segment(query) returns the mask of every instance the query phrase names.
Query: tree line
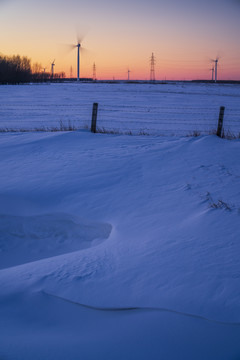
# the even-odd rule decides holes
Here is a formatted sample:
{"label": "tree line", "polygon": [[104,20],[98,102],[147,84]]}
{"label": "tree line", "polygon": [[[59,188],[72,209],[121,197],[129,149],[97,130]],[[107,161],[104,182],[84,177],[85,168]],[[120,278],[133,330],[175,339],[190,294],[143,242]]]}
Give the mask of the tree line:
{"label": "tree line", "polygon": [[57,79],[66,77],[64,73],[55,74],[51,74],[51,72],[47,72],[42,68],[41,64],[35,63],[32,65],[30,59],[25,56],[14,55],[12,56],[5,56],[0,54],[0,83],[3,84],[8,84],[6,83],[12,84],[32,82],[47,81],[53,79]]}

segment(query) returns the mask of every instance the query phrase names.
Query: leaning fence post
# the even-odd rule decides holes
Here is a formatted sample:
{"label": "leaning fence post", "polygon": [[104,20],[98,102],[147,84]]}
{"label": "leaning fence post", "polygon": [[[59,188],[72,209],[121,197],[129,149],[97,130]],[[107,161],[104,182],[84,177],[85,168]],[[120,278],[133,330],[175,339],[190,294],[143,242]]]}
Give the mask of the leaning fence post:
{"label": "leaning fence post", "polygon": [[91,132],[94,133],[96,133],[96,129],[97,117],[98,107],[98,103],[93,103],[92,114]]}
{"label": "leaning fence post", "polygon": [[220,107],[219,118],[218,122],[217,135],[218,137],[222,137],[222,133],[223,121],[225,109],[225,107],[223,106]]}

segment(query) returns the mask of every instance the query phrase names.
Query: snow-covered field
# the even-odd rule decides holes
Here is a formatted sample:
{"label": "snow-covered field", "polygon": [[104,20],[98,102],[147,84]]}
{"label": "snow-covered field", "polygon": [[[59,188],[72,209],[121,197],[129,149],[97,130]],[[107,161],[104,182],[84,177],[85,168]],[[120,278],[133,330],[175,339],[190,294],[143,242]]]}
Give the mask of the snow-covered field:
{"label": "snow-covered field", "polygon": [[[138,136],[94,134],[85,129],[74,132],[41,133],[37,132],[0,134],[0,360],[54,360],[131,359],[236,360],[240,358],[240,185],[240,141],[220,139],[213,135],[196,137]],[[24,92],[27,87],[13,87],[13,93],[19,91],[25,104]],[[235,97],[222,97],[227,103],[240,95],[236,92]],[[89,104],[94,100],[89,91]],[[40,92],[35,84],[32,90]]]}
{"label": "snow-covered field", "polygon": [[218,121],[220,106],[225,106],[224,128],[226,133],[237,135],[240,133],[240,85],[220,84],[179,83],[173,84],[138,84],[67,83],[63,84],[42,84],[15,86],[0,86],[0,130],[9,129],[32,129],[51,128],[71,125],[79,129],[90,126],[91,120],[92,104],[95,102],[99,103],[98,121],[98,127],[110,131],[120,132],[143,133],[155,135],[187,135],[197,132],[208,134],[216,130]]}

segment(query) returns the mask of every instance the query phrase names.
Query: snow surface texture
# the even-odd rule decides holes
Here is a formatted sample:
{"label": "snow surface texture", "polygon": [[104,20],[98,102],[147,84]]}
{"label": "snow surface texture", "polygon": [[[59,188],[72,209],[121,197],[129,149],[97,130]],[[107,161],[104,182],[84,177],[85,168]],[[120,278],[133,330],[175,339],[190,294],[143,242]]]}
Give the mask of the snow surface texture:
{"label": "snow surface texture", "polygon": [[100,240],[108,237],[111,231],[111,226],[107,224],[90,223],[73,217],[66,214],[48,214],[37,216],[22,216],[0,215],[0,268],[8,267],[49,257],[90,247],[95,244],[100,243]]}
{"label": "snow surface texture", "polygon": [[0,133],[0,265],[0,359],[84,359],[137,359],[236,360],[240,358],[240,267],[239,262],[240,240],[240,140],[227,141],[213,136],[186,138],[92,134],[87,131],[64,133]]}
{"label": "snow surface texture", "polygon": [[46,129],[74,127],[80,129],[91,125],[92,104],[95,102],[99,103],[97,127],[102,130],[124,133],[162,135],[190,135],[194,133],[209,134],[217,130],[218,119],[220,106],[225,106],[224,127],[225,134],[229,133],[236,136],[240,133],[240,85],[183,83],[171,84],[106,84],[96,83],[92,84],[83,83],[49,84],[41,85],[37,84],[17,86],[0,86],[0,130],[11,129]]}

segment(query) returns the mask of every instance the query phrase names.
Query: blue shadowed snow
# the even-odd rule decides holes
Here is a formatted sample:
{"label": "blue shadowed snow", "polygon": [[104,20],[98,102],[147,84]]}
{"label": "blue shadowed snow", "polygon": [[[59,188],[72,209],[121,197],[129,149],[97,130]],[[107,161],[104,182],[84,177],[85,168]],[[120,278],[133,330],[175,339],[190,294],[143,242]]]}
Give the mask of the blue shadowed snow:
{"label": "blue shadowed snow", "polygon": [[[240,205],[239,181],[240,177],[240,140],[229,141],[210,136],[195,138],[167,138],[143,136],[96,135],[83,131],[73,133],[50,133],[0,134],[1,171],[0,186],[0,241],[1,246],[0,297],[0,358],[7,359],[103,359],[205,359],[209,360],[236,359],[240,356],[240,331],[239,282],[240,276],[239,253],[240,223],[239,219]],[[126,311],[103,311],[99,308],[138,308]]]}

